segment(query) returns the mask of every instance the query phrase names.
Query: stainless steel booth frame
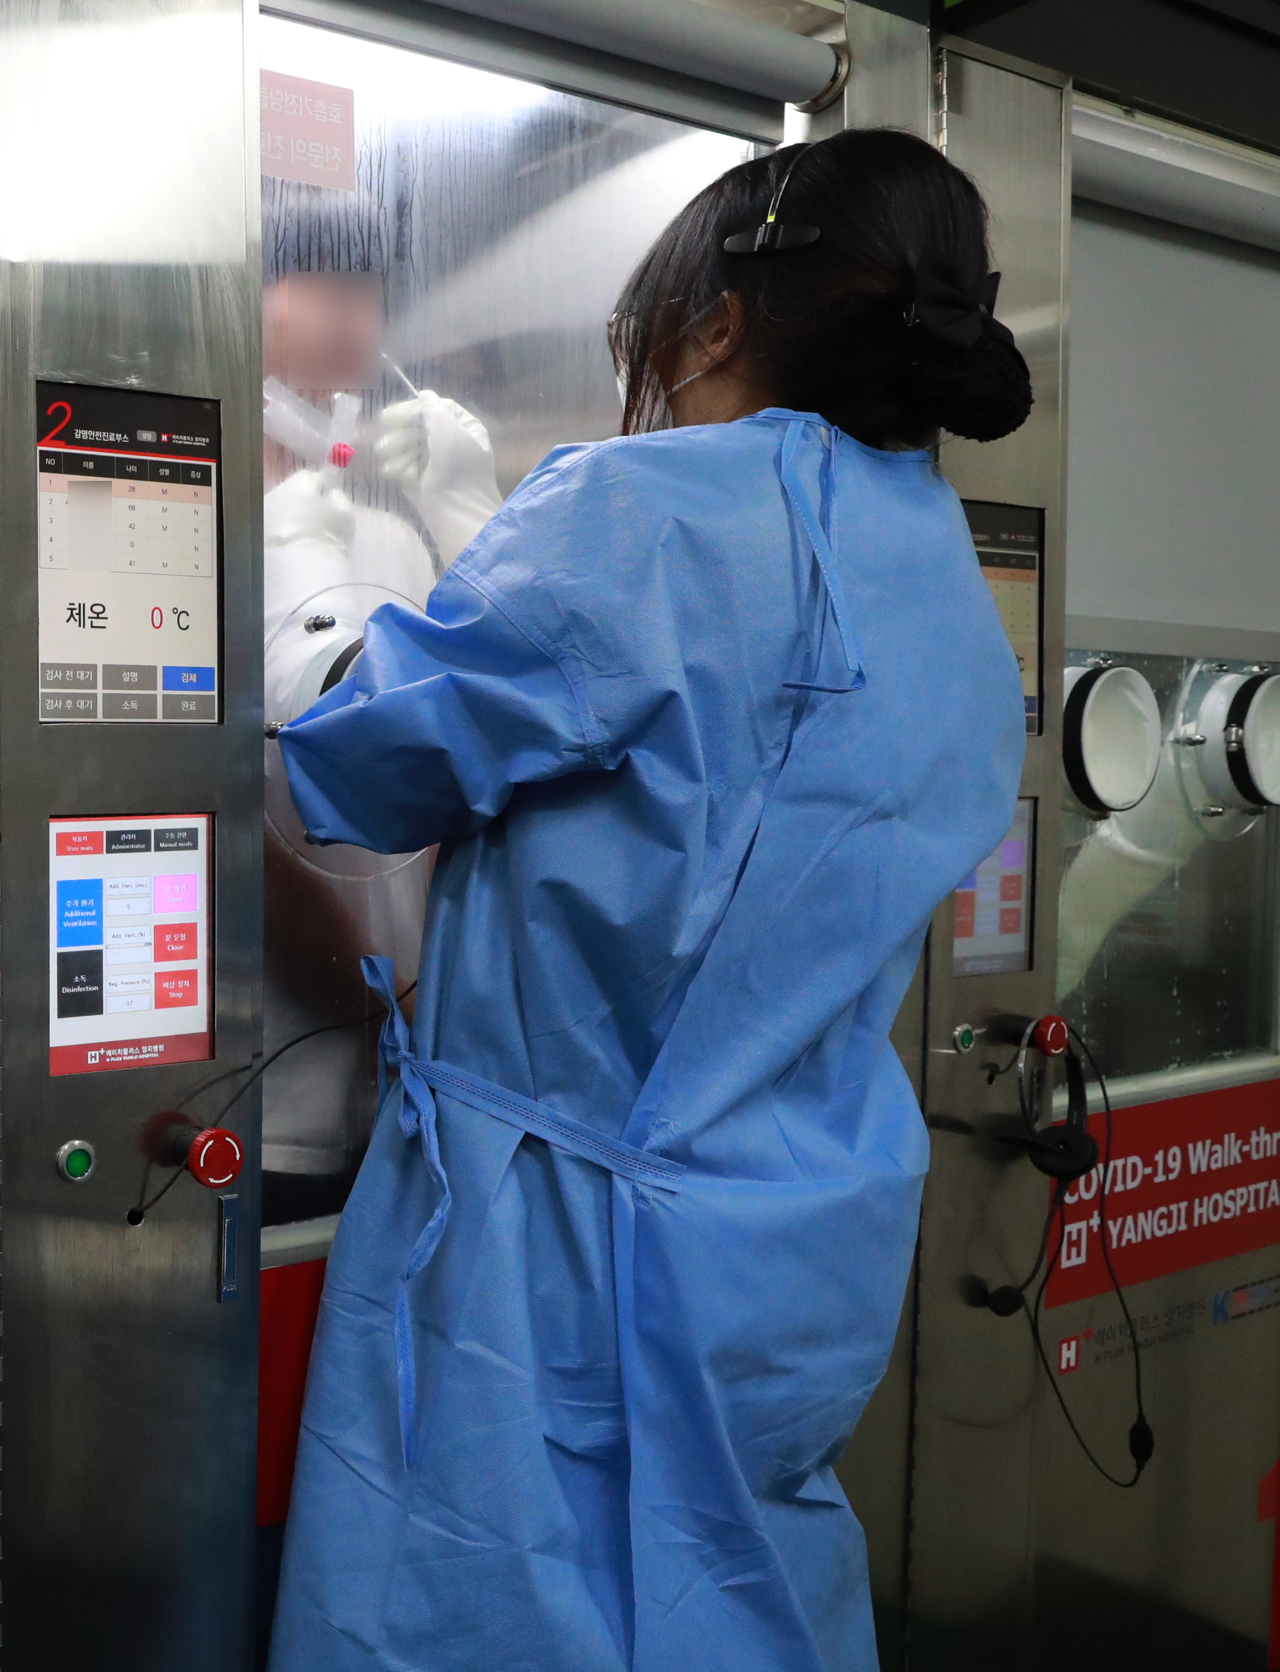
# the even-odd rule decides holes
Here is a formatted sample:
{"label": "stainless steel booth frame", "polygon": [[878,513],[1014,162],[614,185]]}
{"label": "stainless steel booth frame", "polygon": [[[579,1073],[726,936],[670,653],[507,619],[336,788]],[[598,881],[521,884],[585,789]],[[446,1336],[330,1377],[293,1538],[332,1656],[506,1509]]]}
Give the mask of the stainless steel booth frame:
{"label": "stainless steel booth frame", "polygon": [[1066,303],[1070,101],[1065,78],[961,41],[942,40],[932,51],[931,138],[976,179],[989,204],[995,266],[1003,272],[1000,307],[1031,367],[1037,402],[1024,429],[993,445],[947,440],[940,453],[943,470],[965,499],[1039,508],[1044,514],[1040,732],[1029,738],[1020,794],[1037,805],[1030,967],[1025,973],[957,975],[953,972],[954,904],[950,898],[935,913],[926,953],[893,1034],[933,1131],[916,1272],[891,1366],[841,1466],[841,1477],[868,1532],[883,1666],[960,1668],[967,1631],[983,1664],[1016,1667],[1030,1607],[1028,1528],[1036,1377],[1024,1329],[963,1306],[956,1288],[960,1274],[976,1265],[1000,1282],[1030,1263],[1045,1211],[1045,1181],[1025,1163],[996,1162],[955,1129],[1004,1117],[1015,1107],[1008,1081],[989,1089],[979,1059],[956,1055],[952,1030],[999,1012],[1040,1014],[1052,1008],[1055,966],[1061,713],[1054,698],[1063,665]]}
{"label": "stainless steel booth frame", "polygon": [[[85,187],[50,177],[44,189],[67,208],[55,257],[41,241],[50,223],[5,226],[0,259],[0,496],[0,1067],[3,1073],[5,1302],[4,1665],[19,1672],[158,1667],[215,1672],[249,1665],[257,1306],[257,1101],[251,1092],[226,1116],[251,1157],[237,1183],[243,1231],[238,1299],[218,1304],[218,1198],[185,1175],[139,1226],[126,1224],[145,1164],[137,1142],[147,1118],[188,1098],[211,1076],[252,1063],[259,1048],[262,829],[260,299],[256,173],[245,174],[257,145],[255,12],[237,0],[88,1],[72,9],[10,0],[0,6],[0,55],[25,53],[33,78],[9,96],[29,101],[31,149],[8,166],[40,175],[39,120],[81,123]],[[39,724],[37,718],[35,383],[37,377],[213,398],[222,405],[222,721],[213,726]],[[195,811],[213,814],[214,1061],[63,1078],[48,1076],[48,819],[54,815],[132,815]],[[127,178],[96,177],[92,113],[66,110],[59,67],[87,41],[119,42],[122,30],[155,71],[151,42],[196,15],[215,54],[170,61],[166,72],[186,90],[190,121],[163,133]],[[118,194],[125,237],[135,229],[142,260],[96,256],[91,237],[76,247],[76,190]],[[164,245],[181,180],[186,224],[218,226],[221,249],[197,265]],[[73,1136],[96,1145],[97,1172],[74,1190],[55,1171],[55,1151]],[[104,123],[112,100],[146,96],[110,80],[129,60],[119,51],[101,60]],[[238,1079],[193,1106],[211,1117]]]}
{"label": "stainless steel booth frame", "polygon": [[[162,73],[183,90],[182,120],[159,136],[164,166],[143,155],[127,180],[93,180],[92,135],[85,129],[85,189],[122,193],[121,213],[145,253],[133,261],[117,237],[109,255],[65,229],[53,251],[41,245],[47,222],[0,234],[0,573],[6,605],[0,612],[0,992],[9,1422],[0,1657],[15,1669],[172,1667],[197,1672],[251,1665],[260,1100],[254,1087],[227,1116],[251,1157],[237,1184],[242,1231],[238,1300],[217,1302],[218,1201],[184,1175],[139,1226],[124,1217],[139,1200],[141,1130],[152,1115],[192,1100],[209,1079],[260,1061],[262,912],[261,325],[257,6],[234,0],[55,4],[0,0],[0,56],[26,51],[34,72],[21,89],[33,148],[10,162],[37,176],[39,119],[61,111],[60,63],[96,30],[143,48],[167,27],[198,16],[217,50],[165,62]],[[37,728],[35,379],[186,394],[220,402],[222,434],[222,721],[173,735],[158,725]],[[48,1076],[47,991],[49,816],[211,813],[217,861],[213,879],[214,1062],[53,1080]],[[781,107],[757,97],[487,23],[427,5],[386,17],[305,1],[285,11],[505,70],[761,139],[781,138]],[[195,262],[162,233],[181,180],[183,226],[217,225],[223,247]],[[74,1190],[55,1171],[57,1150],[71,1137],[91,1140],[99,1160],[93,1179]],[[328,1224],[274,1237],[269,1262],[324,1253]],[[119,85],[120,53],[102,58],[103,94],[136,99],[151,89]],[[240,1078],[193,1102],[198,1116],[215,1116]],[[151,76],[162,72],[156,53],[142,53]]]}
{"label": "stainless steel booth frame", "polygon": [[[165,138],[189,154],[189,193],[244,229],[235,249],[199,266],[174,257],[134,264],[47,258],[38,245],[0,266],[0,897],[0,1002],[9,1420],[2,1653],[11,1668],[224,1668],[248,1665],[258,1202],[255,1161],[238,1181],[248,1234],[239,1301],[216,1304],[216,1200],[184,1178],[141,1227],[125,1224],[142,1168],[137,1135],[151,1114],[191,1096],[210,1075],[251,1063],[260,1047],[261,859],[261,472],[255,7],[214,0],[197,10],[223,31],[244,74],[203,108],[200,62],[175,68],[191,82],[191,126]],[[1058,686],[1063,660],[1063,474],[1070,98],[1062,79],[964,42],[943,41],[932,58],[928,30],[870,6],[848,6],[853,66],[842,119],[889,121],[932,137],[976,176],[991,202],[1003,304],[1036,374],[1037,408],[1024,433],[987,448],[949,442],[942,465],[963,495],[1045,510],[1042,733],[1030,740],[1022,793],[1039,801],[1032,968],[1023,975],[954,976],[952,904],[943,905],[895,1035],[935,1132],[917,1274],[894,1361],[841,1470],[870,1536],[885,1668],[1035,1665],[1036,1505],[1063,1488],[1060,1436],[1018,1324],[963,1306],[955,1285],[964,1271],[1003,1281],[1026,1268],[1044,1215],[1046,1188],[1025,1162],[995,1162],[953,1127],[1009,1112],[1008,1079],[989,1089],[979,1059],[955,1056],[951,1028],[999,1009],[1036,1013],[1052,1008],[1057,887]],[[217,398],[224,431],[223,723],[170,737],[163,728],[37,728],[33,384],[38,376]],[[47,830],[50,815],[210,811],[216,827],[216,1062],[82,1078],[48,1078],[45,995]],[[558,49],[477,23],[463,31],[444,7],[363,15],[363,32],[759,138],[781,138],[779,115],[762,102],[650,70],[638,95],[635,67],[579,49]],[[84,0],[72,17],[41,0],[0,0],[0,51],[33,32],[52,49],[75,28],[126,24],[138,33],[198,11],[185,0]],[[95,1143],[100,1168],[87,1187],[73,1191],[56,1175],[54,1154],[72,1136]],[[159,181],[140,166],[129,209],[144,220],[172,212]],[[352,11],[329,0],[290,0],[282,14],[352,29]],[[257,1105],[250,1093],[228,1119],[256,1155]],[[32,103],[56,108],[53,68]],[[1089,1419],[1113,1420],[1120,1400],[1108,1397]]]}
{"label": "stainless steel booth frame", "polygon": [[[1100,1668],[1144,1666],[1263,1668],[1272,1581],[1272,1533],[1254,1522],[1253,1501],[1280,1445],[1280,1324],[1273,1309],[1229,1330],[1215,1329],[1219,1296],[1255,1282],[1274,1256],[1250,1254],[1144,1283],[1132,1294],[1157,1453],[1139,1491],[1123,1492],[1094,1475],[1053,1401],[1021,1317],[1003,1318],[971,1303],[964,1279],[1017,1283],[1032,1267],[1050,1188],[1025,1160],[989,1142],[996,1124],[1016,1107],[1008,1075],[988,1086],[984,1067],[1007,1051],[956,1052],[953,1029],[1003,1011],[1033,1015],[1054,1009],[1061,829],[1060,691],[1065,647],[1065,427],[1071,102],[1063,79],[964,41],[941,41],[935,50],[934,139],[976,178],[991,206],[995,264],[1004,271],[1000,308],[1032,365],[1038,405],[1024,432],[987,447],[946,443],[941,466],[964,497],[1041,507],[1047,512],[1043,618],[1043,734],[1030,739],[1021,793],[1039,804],[1032,967],[1023,975],[955,975],[953,902],[936,913],[925,957],[894,1033],[921,1097],[934,1141],[914,1283],[891,1365],[841,1465],[841,1477],[868,1533],[883,1668],[937,1672],[1060,1672],[1086,1654]],[[1132,1351],[1112,1293],[1051,1312],[1044,1337],[1113,1342],[1069,1388],[1074,1415],[1097,1453],[1117,1475],[1129,1472],[1125,1441],[1134,1410]],[[1234,656],[1264,654],[1254,633],[1076,622],[1072,645]],[[1276,1056],[1267,1052],[1119,1083],[1118,1126],[1132,1105],[1276,1078]]]}

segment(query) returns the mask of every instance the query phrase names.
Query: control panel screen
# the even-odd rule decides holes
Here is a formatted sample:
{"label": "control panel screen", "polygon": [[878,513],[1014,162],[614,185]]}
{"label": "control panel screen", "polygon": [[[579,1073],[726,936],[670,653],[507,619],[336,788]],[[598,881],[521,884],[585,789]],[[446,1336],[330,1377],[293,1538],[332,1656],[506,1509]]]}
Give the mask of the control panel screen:
{"label": "control panel screen", "polygon": [[982,571],[989,585],[1020,668],[1028,735],[1038,735],[1042,728],[1042,583],[1045,515],[1038,509],[966,500],[964,507]]}
{"label": "control panel screen", "polygon": [[1030,969],[1032,891],[1035,857],[1035,800],[1029,797],[1018,801],[1012,828],[994,851],[958,888],[955,895],[954,974],[962,975],[1020,972]]}
{"label": "control panel screen", "polygon": [[54,819],[49,824],[49,1068],[55,1076],[202,1060],[212,1056],[209,930],[210,814]]}
{"label": "control panel screen", "polygon": [[36,385],[39,606],[39,711],[41,721],[209,723],[219,719],[219,498],[220,410],[215,400],[42,382]]}

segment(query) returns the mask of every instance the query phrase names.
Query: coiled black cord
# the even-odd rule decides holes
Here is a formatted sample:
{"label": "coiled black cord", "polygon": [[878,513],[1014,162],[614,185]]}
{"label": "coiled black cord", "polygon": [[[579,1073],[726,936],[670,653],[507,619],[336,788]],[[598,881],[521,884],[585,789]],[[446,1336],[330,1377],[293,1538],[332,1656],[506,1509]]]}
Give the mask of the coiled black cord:
{"label": "coiled black cord", "polygon": [[[1154,1451],[1154,1435],[1145,1411],[1142,1379],[1141,1346],[1123,1288],[1116,1273],[1107,1236],[1106,1194],[1113,1148],[1114,1116],[1106,1082],[1088,1045],[1075,1028],[1069,1025],[1069,1031],[1097,1081],[1105,1112],[1105,1145],[1099,1189],[1099,1218],[1105,1264],[1127,1328],[1133,1351],[1136,1415],[1128,1435],[1128,1448],[1135,1467],[1127,1480],[1112,1473],[1096,1458],[1070,1411],[1045,1348],[1040,1329],[1040,1316],[1047,1287],[1065,1242],[1065,1183],[1055,1185],[1035,1265],[1026,1280],[1015,1289],[1027,1314],[1035,1349],[1055,1398],[1072,1433],[1088,1461],[1108,1482],[1124,1490],[1136,1486]],[[1055,1215],[1059,1222],[1059,1235],[1032,1304],[1027,1308],[1026,1293],[1044,1263]],[[1024,1118],[1029,1114],[1019,1073],[1019,1092]]]}

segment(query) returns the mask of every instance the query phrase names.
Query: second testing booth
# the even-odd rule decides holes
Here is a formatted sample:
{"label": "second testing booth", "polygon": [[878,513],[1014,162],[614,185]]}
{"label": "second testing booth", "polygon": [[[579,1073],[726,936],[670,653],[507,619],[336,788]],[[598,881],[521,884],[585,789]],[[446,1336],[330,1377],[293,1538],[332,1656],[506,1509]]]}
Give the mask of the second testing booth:
{"label": "second testing booth", "polygon": [[[1280,580],[1274,475],[1280,342],[1280,161],[1266,151],[1074,86],[1067,73],[931,27],[924,5],[628,6],[501,0],[379,9],[336,1],[89,4],[0,10],[0,132],[13,163],[0,185],[0,1064],[3,1068],[5,1393],[3,1650],[8,1667],[227,1671],[263,1654],[323,1264],[377,1108],[377,1015],[359,958],[383,953],[409,1005],[433,856],[311,844],[290,802],[275,732],[346,675],[379,603],[423,604],[442,571],[551,446],[617,434],[621,413],[605,329],[625,277],[675,211],[728,167],[788,140],[874,123],[910,129],[972,173],[990,205],[1001,310],[1033,372],[1033,417],[1005,441],[940,445],[1021,670],[1028,750],[1015,820],[1001,843],[939,910],[893,1038],[924,1108],[934,1150],[915,1269],[891,1367],[838,1470],[867,1534],[884,1672],[981,1668],[1280,1668],[1277,1501],[1280,1472],[1280,899]],[[84,168],[84,131],[56,114],[128,83]]]}

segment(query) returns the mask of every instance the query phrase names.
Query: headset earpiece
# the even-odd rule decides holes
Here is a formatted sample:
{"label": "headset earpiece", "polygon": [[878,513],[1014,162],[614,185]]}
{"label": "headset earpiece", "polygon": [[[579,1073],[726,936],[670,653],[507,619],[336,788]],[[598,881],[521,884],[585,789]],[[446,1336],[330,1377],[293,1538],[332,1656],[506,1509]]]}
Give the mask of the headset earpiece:
{"label": "headset earpiece", "polygon": [[1034,1166],[1049,1177],[1066,1182],[1081,1178],[1098,1164],[1099,1152],[1097,1141],[1088,1130],[1087,1096],[1083,1063],[1075,1049],[1069,1046],[1064,1053],[1068,1099],[1067,1120],[1039,1130],[1028,1144],[1028,1153]]}
{"label": "headset earpiece", "polygon": [[[1035,1167],[1048,1177],[1069,1183],[1091,1171],[1099,1162],[1099,1147],[1088,1129],[1088,1104],[1083,1061],[1073,1045],[1070,1027],[1062,1017],[1050,1014],[1035,1018],[1009,1014],[992,1017],[985,1028],[989,1038],[1018,1044],[1016,1067],[1025,1136],[1008,1140],[1024,1148]],[[1036,1127],[1027,1082],[1027,1052],[1033,1051],[1049,1061],[1060,1058],[1064,1061],[1068,1099],[1066,1120],[1046,1127]]]}
{"label": "headset earpiece", "polygon": [[976,1309],[986,1309],[1001,1317],[1011,1316],[1023,1308],[1024,1302],[1023,1290],[1011,1284],[1001,1285],[992,1290],[981,1277],[971,1275],[961,1278],[960,1292],[965,1304]]}
{"label": "headset earpiece", "polygon": [[1066,1123],[1047,1128],[1027,1145],[1029,1157],[1036,1168],[1050,1178],[1068,1183],[1087,1175],[1098,1164],[1099,1154],[1097,1142],[1087,1131],[1073,1132]]}
{"label": "headset earpiece", "polygon": [[1002,1285],[991,1291],[988,1295],[985,1303],[988,1310],[1000,1317],[1012,1316],[1024,1307],[1024,1296],[1022,1290],[1012,1285]]}

